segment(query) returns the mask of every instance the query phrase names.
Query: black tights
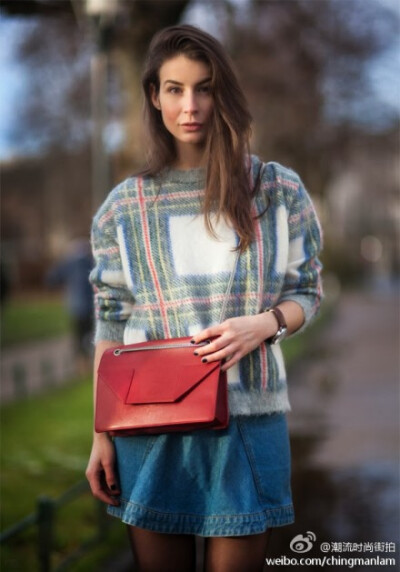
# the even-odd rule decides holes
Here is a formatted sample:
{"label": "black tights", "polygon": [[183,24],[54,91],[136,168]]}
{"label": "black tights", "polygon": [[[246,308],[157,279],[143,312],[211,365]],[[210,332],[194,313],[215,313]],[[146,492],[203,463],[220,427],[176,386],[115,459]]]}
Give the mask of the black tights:
{"label": "black tights", "polygon": [[[133,551],[138,572],[196,572],[196,541],[194,536],[184,535],[162,534],[134,527],[128,526],[128,532]],[[237,537],[216,537],[204,539],[204,572],[262,572],[264,568],[266,553],[270,530],[261,534]]]}

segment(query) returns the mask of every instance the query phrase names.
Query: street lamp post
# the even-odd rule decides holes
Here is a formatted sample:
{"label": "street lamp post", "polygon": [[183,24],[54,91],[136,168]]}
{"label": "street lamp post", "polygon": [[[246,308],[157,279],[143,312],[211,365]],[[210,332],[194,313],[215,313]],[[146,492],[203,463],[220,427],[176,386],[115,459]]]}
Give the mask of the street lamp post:
{"label": "street lamp post", "polygon": [[107,122],[107,91],[109,60],[109,52],[113,20],[118,10],[118,0],[86,0],[85,9],[90,21],[95,43],[95,49],[91,59],[91,110],[92,126],[91,149],[92,171],[92,202],[93,212],[97,209],[104,199],[110,184],[109,163],[104,140],[105,129]]}

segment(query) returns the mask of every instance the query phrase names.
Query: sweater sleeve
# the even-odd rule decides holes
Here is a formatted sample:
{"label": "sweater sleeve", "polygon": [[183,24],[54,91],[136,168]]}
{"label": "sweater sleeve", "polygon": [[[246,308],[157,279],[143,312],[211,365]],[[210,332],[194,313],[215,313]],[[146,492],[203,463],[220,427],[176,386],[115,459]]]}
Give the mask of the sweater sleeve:
{"label": "sweater sleeve", "polygon": [[94,294],[95,318],[96,325],[95,332],[95,343],[104,340],[122,342],[126,323],[131,314],[134,302],[134,298],[126,283],[117,236],[117,230],[110,198],[102,205],[94,218],[92,227],[91,236],[92,247],[95,264],[89,278],[93,288]]}
{"label": "sweater sleeve", "polygon": [[313,204],[309,195],[299,177],[296,191],[291,190],[288,194],[291,198],[288,217],[289,236],[288,261],[282,291],[278,303],[287,300],[295,301],[302,307],[305,318],[305,322],[298,332],[304,329],[317,313],[320,307],[322,296],[321,274],[322,266],[318,257],[322,247],[322,233],[319,221]]}

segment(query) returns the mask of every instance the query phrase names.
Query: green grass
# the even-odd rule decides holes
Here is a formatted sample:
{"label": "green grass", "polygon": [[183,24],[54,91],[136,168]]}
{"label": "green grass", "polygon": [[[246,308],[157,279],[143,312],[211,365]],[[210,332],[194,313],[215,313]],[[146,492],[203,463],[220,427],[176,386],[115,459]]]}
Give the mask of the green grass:
{"label": "green grass", "polygon": [[53,297],[48,299],[41,298],[28,300],[10,300],[2,310],[1,319],[1,346],[5,347],[16,344],[59,336],[68,333],[70,328],[70,324],[68,314],[63,304],[62,300]]}
{"label": "green grass", "polygon": [[[41,396],[5,406],[1,409],[1,449],[0,456],[2,475],[0,490],[2,502],[2,531],[36,510],[37,496],[44,494],[56,499],[70,487],[84,478],[84,472],[90,451],[92,430],[92,389],[90,380],[76,380],[68,385]],[[88,491],[62,508],[58,514],[55,539],[56,551],[54,555],[54,563],[58,562],[83,542],[96,534],[97,510],[96,504]],[[23,570],[38,571],[35,545],[36,527],[32,528],[2,546],[1,569],[11,572]],[[99,561],[105,558],[126,537],[122,526],[113,529],[118,521],[109,519],[112,524],[111,537],[82,560],[81,568],[74,567],[75,570],[97,570]]]}
{"label": "green grass", "polygon": [[[3,503],[3,522],[5,526],[12,524],[9,520],[17,520],[26,514],[27,505],[32,498],[32,509],[34,501],[39,494],[57,495],[83,477],[86,462],[90,451],[92,410],[91,385],[89,380],[75,382],[41,396],[4,406],[1,412],[1,450],[0,455],[2,470],[2,478],[1,487]],[[24,491],[22,495],[13,495],[14,491],[20,489]]]}

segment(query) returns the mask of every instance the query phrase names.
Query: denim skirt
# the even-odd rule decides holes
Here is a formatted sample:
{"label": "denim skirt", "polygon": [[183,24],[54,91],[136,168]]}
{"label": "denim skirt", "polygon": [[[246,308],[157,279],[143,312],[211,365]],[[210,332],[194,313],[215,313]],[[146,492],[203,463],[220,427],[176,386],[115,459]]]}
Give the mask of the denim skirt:
{"label": "denim skirt", "polygon": [[268,415],[231,417],[229,427],[224,430],[201,430],[194,432],[126,437],[119,437],[114,439],[121,492],[119,507],[109,505],[108,512],[130,525],[162,533],[191,534],[202,536],[237,536],[263,533],[267,528],[291,524],[294,519],[290,482],[290,450],[286,418],[284,414],[277,413]]}

